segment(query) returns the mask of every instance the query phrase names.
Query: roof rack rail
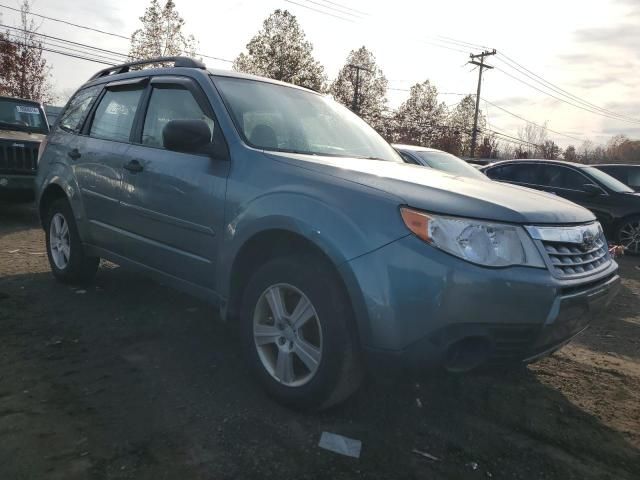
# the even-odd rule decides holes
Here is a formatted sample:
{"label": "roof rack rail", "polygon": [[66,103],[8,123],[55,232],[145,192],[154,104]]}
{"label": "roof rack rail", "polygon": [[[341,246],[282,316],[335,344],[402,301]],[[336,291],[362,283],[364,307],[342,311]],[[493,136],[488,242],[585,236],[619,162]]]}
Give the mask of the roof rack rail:
{"label": "roof rack rail", "polygon": [[200,61],[189,57],[179,56],[167,56],[163,57],[158,57],[130,62],[109,67],[99,71],[90,78],[90,81],[106,76],[129,72],[131,67],[161,63],[174,63],[174,67],[182,67],[191,68],[206,69],[206,65]]}

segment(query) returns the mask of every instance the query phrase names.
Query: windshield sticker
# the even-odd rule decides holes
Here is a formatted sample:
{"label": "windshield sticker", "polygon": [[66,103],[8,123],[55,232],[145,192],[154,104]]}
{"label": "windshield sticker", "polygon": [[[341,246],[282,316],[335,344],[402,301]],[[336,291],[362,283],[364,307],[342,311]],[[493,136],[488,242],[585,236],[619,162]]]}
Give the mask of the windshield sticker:
{"label": "windshield sticker", "polygon": [[39,109],[37,107],[23,106],[19,106],[19,104],[16,108],[17,112],[20,113],[35,115],[39,115],[40,113]]}

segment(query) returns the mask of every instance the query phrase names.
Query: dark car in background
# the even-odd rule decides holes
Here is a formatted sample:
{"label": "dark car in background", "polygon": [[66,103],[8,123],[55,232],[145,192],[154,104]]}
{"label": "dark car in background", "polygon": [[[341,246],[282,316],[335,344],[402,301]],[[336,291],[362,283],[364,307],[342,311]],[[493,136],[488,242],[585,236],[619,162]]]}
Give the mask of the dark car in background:
{"label": "dark car in background", "polygon": [[443,171],[454,175],[487,180],[486,176],[471,165],[465,161],[451,154],[441,150],[426,147],[398,144],[392,145],[406,163],[419,165]]}
{"label": "dark car in background", "polygon": [[603,226],[607,238],[623,245],[631,253],[640,255],[640,195],[624,184],[601,170],[592,166],[553,160],[512,160],[490,164],[482,170],[491,179],[550,192],[587,208],[593,212]]}
{"label": "dark car in background", "polygon": [[9,97],[0,97],[0,201],[25,202],[34,200],[34,180],[37,169],[38,150],[42,141],[49,132],[49,128],[46,115],[41,104],[33,101]]}
{"label": "dark car in background", "polygon": [[637,192],[640,192],[640,165],[616,164],[600,164],[592,166],[606,173],[615,178]]}

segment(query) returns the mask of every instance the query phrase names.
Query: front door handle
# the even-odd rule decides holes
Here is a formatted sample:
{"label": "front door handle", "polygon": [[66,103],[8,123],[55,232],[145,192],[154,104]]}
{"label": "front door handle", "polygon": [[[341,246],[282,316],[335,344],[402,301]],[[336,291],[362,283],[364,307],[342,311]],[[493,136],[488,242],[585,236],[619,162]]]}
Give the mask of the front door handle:
{"label": "front door handle", "polygon": [[131,160],[131,161],[125,164],[124,167],[127,170],[133,173],[137,173],[143,171],[143,165],[137,160]]}
{"label": "front door handle", "polygon": [[68,152],[68,156],[73,160],[76,160],[81,157],[81,153],[79,152],[77,148],[75,148]]}

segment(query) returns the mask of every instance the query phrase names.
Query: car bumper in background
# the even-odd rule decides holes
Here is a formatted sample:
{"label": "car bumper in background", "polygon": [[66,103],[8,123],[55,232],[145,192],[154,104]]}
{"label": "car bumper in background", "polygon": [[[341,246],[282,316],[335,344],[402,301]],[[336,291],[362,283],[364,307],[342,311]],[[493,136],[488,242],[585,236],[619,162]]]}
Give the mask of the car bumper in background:
{"label": "car bumper in background", "polygon": [[372,359],[383,358],[386,363],[394,359],[403,364],[421,367],[438,364],[464,370],[466,366],[489,362],[509,362],[530,361],[551,353],[586,328],[594,317],[607,307],[619,289],[620,280],[616,273],[617,265],[614,261],[599,274],[583,280],[562,281],[553,277],[547,270],[521,267],[493,269],[476,266],[433,248],[412,236],[408,236],[371,253],[353,260],[341,268],[349,270],[350,285],[361,341]]}
{"label": "car bumper in background", "polygon": [[33,201],[35,197],[35,175],[27,175],[5,174],[0,173],[0,201]]}

